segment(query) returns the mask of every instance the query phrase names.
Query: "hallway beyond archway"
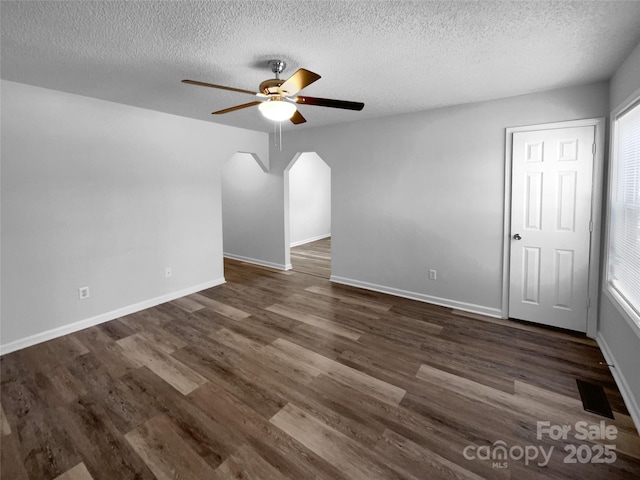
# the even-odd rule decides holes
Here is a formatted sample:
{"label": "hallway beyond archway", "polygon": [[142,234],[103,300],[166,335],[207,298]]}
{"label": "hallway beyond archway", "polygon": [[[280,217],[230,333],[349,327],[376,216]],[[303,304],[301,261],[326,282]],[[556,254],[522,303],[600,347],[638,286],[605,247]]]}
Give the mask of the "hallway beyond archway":
{"label": "hallway beyond archway", "polygon": [[331,272],[331,237],[327,237],[322,239],[290,248],[290,254],[292,269],[297,272],[309,274],[329,279]]}

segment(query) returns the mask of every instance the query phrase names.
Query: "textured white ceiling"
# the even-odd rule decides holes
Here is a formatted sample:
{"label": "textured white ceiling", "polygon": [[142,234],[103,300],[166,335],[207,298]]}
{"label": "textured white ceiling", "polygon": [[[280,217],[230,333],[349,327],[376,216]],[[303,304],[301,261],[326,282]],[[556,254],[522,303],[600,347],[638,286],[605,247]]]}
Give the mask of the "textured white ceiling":
{"label": "textured white ceiling", "polygon": [[299,107],[309,123],[299,127],[285,123],[285,128],[303,128],[528,93],[607,79],[640,41],[640,1],[358,1],[331,1],[77,1],[2,1],[0,8],[1,55],[0,74],[4,79],[50,88],[165,112],[257,130],[272,131],[273,125],[262,118],[256,107],[213,117],[212,111],[254,100],[248,95],[180,84],[183,77],[256,91],[261,80],[274,77],[265,65],[270,58],[281,58],[289,63],[284,78],[302,66],[323,76],[301,94],[365,102],[364,111],[356,112],[304,105]]}

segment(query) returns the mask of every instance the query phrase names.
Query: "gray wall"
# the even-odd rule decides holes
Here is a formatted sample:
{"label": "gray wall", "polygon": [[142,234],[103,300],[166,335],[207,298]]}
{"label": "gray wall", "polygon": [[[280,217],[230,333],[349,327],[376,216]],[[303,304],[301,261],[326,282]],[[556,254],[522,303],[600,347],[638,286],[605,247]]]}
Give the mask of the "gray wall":
{"label": "gray wall", "polygon": [[[284,243],[282,219],[284,208],[282,175],[265,172],[256,159],[245,153],[238,153],[226,162],[222,170],[222,203],[224,255],[228,257],[260,264],[280,269],[288,268],[284,261]],[[272,199],[279,198],[278,202]]]}
{"label": "gray wall", "polygon": [[[2,80],[1,89],[2,138],[1,219],[1,340],[3,352],[51,337],[223,281],[220,176],[221,163],[239,149],[268,156],[267,134],[204,122]],[[90,286],[90,299],[78,300],[78,287]],[[172,267],[172,278],[164,278],[167,266]]]}
{"label": "gray wall", "polygon": [[[606,356],[608,362],[614,364],[615,368],[611,370],[625,398],[626,404],[633,416],[637,427],[640,431],[640,328],[631,325],[618,309],[603,288],[601,296],[598,330],[598,341]],[[615,111],[626,103],[632,94],[640,92],[640,44],[612,77],[610,92],[611,111]]]}
{"label": "gray wall", "polygon": [[331,232],[331,169],[315,152],[305,152],[299,156],[295,163],[288,171],[290,228],[289,242],[292,247],[330,236]]}
{"label": "gray wall", "polygon": [[[485,102],[325,127],[294,130],[283,135],[283,151],[272,147],[270,153],[271,175],[280,175],[298,152],[316,151],[332,169],[332,279],[483,313],[499,315],[501,309],[503,228],[505,129],[509,127],[605,116],[608,111],[608,83],[593,84]],[[282,214],[254,224],[256,231],[272,231],[274,222],[288,229]],[[262,192],[262,200],[281,205],[284,199],[280,185]],[[438,270],[438,280],[428,280],[428,269]],[[270,254],[282,255],[279,247]]]}

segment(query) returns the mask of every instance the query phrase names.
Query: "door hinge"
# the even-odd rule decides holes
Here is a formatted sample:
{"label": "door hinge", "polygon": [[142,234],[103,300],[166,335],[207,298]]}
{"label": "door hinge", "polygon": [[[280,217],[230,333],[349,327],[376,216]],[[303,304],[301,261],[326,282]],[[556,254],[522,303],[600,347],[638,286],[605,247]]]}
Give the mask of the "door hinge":
{"label": "door hinge", "polygon": [[590,301],[590,297],[587,297],[586,301],[586,305],[588,309],[589,308],[591,307]]}
{"label": "door hinge", "polygon": [[595,156],[596,152],[596,143],[593,143],[592,146],[592,152]]}
{"label": "door hinge", "polygon": [[589,224],[589,232],[593,232],[593,221],[590,221]]}

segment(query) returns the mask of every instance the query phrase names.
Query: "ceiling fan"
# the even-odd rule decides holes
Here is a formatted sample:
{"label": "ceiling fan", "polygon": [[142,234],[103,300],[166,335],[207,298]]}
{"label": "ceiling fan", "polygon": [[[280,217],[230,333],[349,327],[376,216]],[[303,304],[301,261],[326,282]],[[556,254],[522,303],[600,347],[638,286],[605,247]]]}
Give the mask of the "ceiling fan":
{"label": "ceiling fan", "polygon": [[296,95],[300,91],[321,78],[318,74],[302,68],[298,70],[286,80],[278,78],[287,66],[283,60],[271,60],[267,63],[276,78],[263,81],[259,87],[259,92],[254,92],[247,90],[184,79],[183,83],[249,94],[261,98],[259,100],[212,112],[212,114],[223,114],[257,105],[262,114],[268,119],[280,122],[288,119],[294,124],[300,124],[307,121],[298,110],[295,104],[303,104],[361,111],[365,103]]}

